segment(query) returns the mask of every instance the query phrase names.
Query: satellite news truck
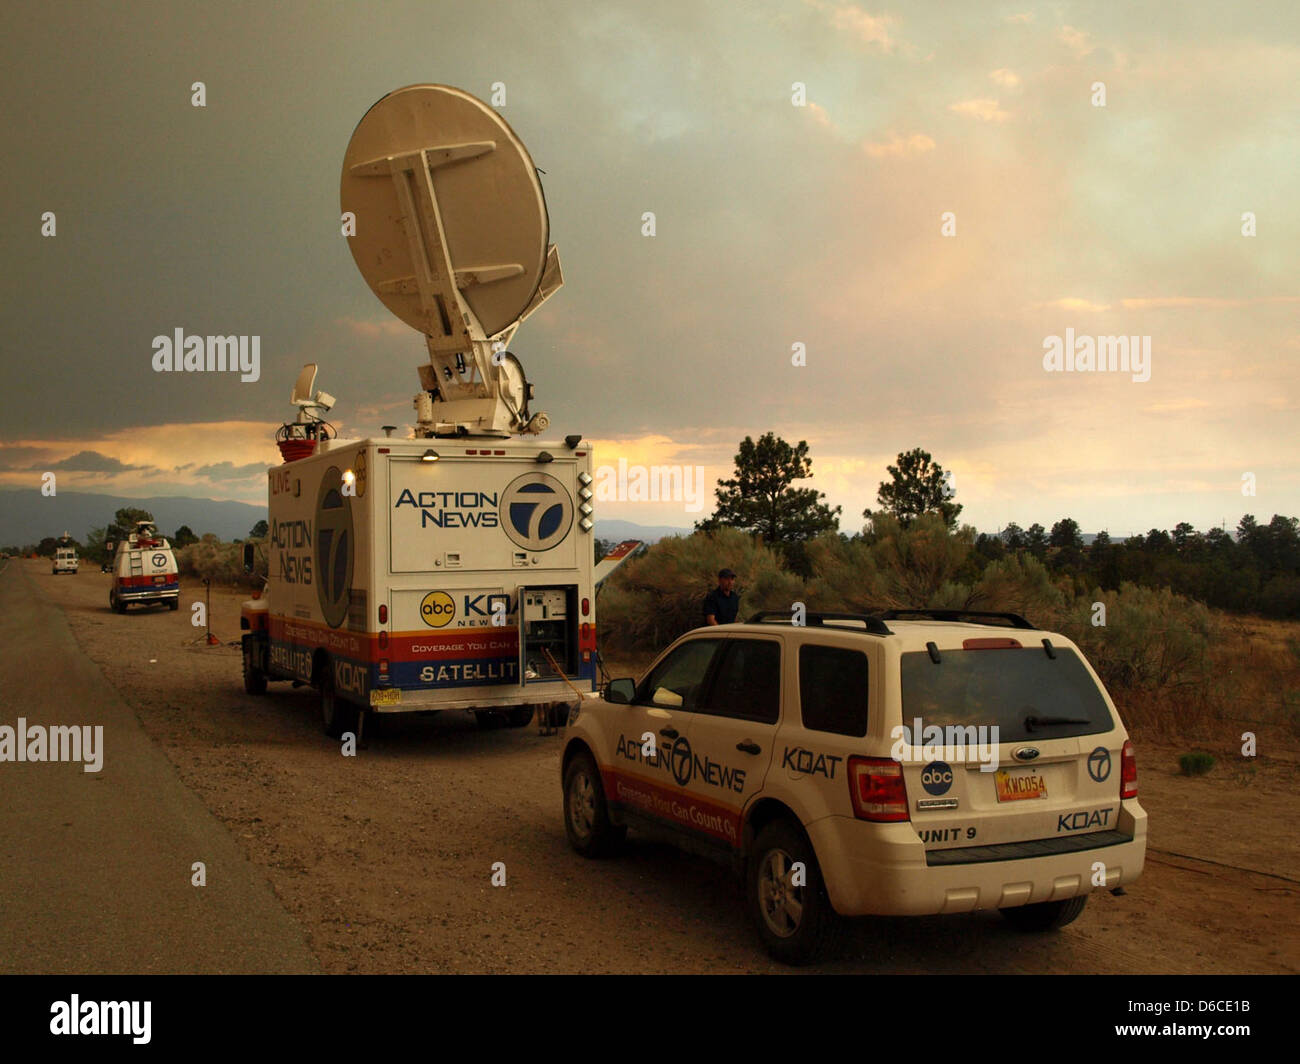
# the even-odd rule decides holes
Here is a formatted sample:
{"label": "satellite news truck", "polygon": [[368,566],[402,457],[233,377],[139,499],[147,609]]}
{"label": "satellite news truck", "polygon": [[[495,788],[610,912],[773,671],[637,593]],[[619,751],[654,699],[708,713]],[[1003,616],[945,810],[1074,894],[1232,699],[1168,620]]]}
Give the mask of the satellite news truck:
{"label": "satellite news truck", "polygon": [[130,604],[150,605],[163,603],[171,610],[179,609],[179,574],[176,560],[169,541],[158,533],[152,521],[140,521],[117,545],[112,564],[112,582],[109,593],[110,608],[117,613],[125,613]]}
{"label": "satellite news truck", "polygon": [[537,706],[589,696],[596,688],[592,451],[577,435],[546,443],[531,440],[549,427],[547,414],[529,412],[534,390],[507,346],[519,324],[563,284],[536,168],[519,139],[495,111],[470,95],[448,86],[420,85],[399,90],[376,102],[353,133],[344,161],[341,195],[344,216],[356,218],[349,249],[372,290],[391,312],[425,336],[430,361],[421,367],[412,438],[338,439],[324,417],[335,399],[314,389],[316,366],[306,365],[290,397],[299,414],[276,435],[285,464],[268,471],[268,594],[244,603],[241,618],[245,690],[261,695],[269,680],[291,680],[317,687],[326,734],[360,733],[366,714],[472,708],[482,720],[503,713],[514,726],[527,724]]}

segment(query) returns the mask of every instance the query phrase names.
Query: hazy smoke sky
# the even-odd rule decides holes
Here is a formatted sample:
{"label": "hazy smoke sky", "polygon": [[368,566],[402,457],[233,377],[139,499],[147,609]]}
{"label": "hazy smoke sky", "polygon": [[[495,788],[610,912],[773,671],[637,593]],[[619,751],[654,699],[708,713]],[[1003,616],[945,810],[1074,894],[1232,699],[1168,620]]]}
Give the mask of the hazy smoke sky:
{"label": "hazy smoke sky", "polygon": [[[598,442],[598,461],[701,463],[710,482],[727,473],[740,438],[769,430],[810,444],[816,480],[853,531],[898,451],[921,445],[953,472],[963,518],[984,529],[1073,517],[1087,530],[1130,531],[1300,513],[1297,416],[1300,214],[1300,17],[1294,4],[658,3],[6,3],[0,12],[6,162],[0,174],[0,256],[8,289],[0,308],[0,486],[36,488],[46,469],[68,490],[265,500],[265,470],[297,369],[315,360],[345,435],[374,434],[382,423],[410,424],[422,338],[387,314],[357,272],[339,229],[338,174],[352,127],[380,96],[407,83],[446,82],[488,100],[494,81],[506,85],[505,115],[540,167],[567,284],[513,341],[558,436],[577,431]],[[261,379],[153,372],[151,339],[175,331],[261,336]],[[1044,341],[1069,329],[1077,336],[1150,336],[1151,374],[1045,372]],[[600,516],[689,526],[683,506],[609,503]],[[40,235],[44,211],[56,213],[57,236]],[[657,236],[642,236],[642,212],[656,213]],[[206,107],[191,106],[193,82],[206,84]],[[791,365],[792,344],[806,344],[807,366]],[[1255,474],[1257,497],[1241,496],[1244,473]],[[943,212],[955,213],[955,236],[942,236]]]}

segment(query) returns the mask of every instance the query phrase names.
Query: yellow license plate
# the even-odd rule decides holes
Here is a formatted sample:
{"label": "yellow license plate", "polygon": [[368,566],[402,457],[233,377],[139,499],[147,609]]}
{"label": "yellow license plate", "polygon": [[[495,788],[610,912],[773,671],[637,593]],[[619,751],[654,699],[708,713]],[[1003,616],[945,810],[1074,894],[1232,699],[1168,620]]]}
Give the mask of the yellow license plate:
{"label": "yellow license plate", "polygon": [[997,799],[1001,802],[1026,799],[1047,798],[1046,778],[1038,772],[1026,772],[1014,773],[999,769],[995,776]]}
{"label": "yellow license plate", "polygon": [[385,689],[373,689],[370,693],[370,706],[393,705],[401,704],[401,689],[393,688]]}

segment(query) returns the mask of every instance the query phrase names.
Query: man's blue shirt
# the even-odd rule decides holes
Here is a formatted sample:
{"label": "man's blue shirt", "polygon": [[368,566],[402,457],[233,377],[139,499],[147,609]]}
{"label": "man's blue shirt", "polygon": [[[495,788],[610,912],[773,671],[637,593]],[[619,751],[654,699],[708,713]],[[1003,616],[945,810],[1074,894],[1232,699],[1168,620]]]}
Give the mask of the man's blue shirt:
{"label": "man's blue shirt", "polygon": [[726,596],[720,589],[714,588],[704,600],[703,613],[706,618],[710,615],[715,616],[719,624],[733,623],[736,619],[738,612],[740,595],[734,591]]}

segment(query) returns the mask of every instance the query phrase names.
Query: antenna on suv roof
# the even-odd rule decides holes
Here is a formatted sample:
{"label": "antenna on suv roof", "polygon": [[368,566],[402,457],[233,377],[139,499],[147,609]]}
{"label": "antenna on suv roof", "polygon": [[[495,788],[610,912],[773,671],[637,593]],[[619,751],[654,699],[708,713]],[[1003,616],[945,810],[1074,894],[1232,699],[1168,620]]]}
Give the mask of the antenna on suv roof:
{"label": "antenna on suv roof", "polygon": [[[811,625],[828,626],[827,622],[833,622],[829,626],[838,627],[834,622],[847,621],[861,622],[866,632],[879,635],[893,635],[892,631],[878,616],[867,614],[845,613],[818,613],[808,612],[805,618],[805,623]],[[791,623],[792,617],[788,611],[775,610],[757,612],[749,618],[746,623],[754,624],[771,623]]]}

